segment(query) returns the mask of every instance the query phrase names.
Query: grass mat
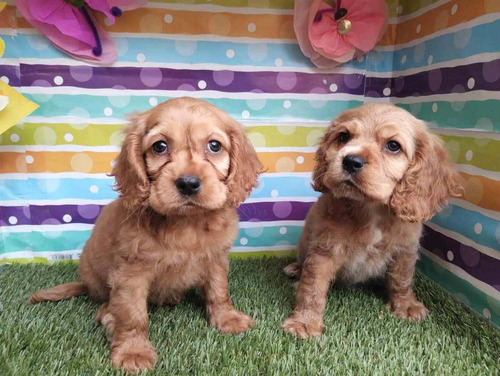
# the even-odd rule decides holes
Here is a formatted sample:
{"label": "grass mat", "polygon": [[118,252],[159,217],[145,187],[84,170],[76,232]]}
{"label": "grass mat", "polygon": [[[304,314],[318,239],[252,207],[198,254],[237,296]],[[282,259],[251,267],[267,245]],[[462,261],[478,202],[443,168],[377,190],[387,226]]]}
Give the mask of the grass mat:
{"label": "grass mat", "polygon": [[[203,301],[196,291],[187,292],[183,303],[175,307],[150,307],[150,338],[158,353],[156,368],[147,374],[246,375],[427,375],[500,375],[500,333],[441,290],[438,286],[420,276],[416,279],[416,294],[430,309],[430,318],[419,324],[400,321],[387,313],[383,300],[374,289],[334,287],[330,290],[325,317],[326,331],[320,340],[298,340],[283,332],[280,325],[292,308],[294,293],[292,281],[280,271],[291,259],[269,258],[231,261],[230,283],[232,299],[236,307],[256,318],[256,326],[246,333],[234,336],[221,335],[205,321]],[[76,266],[69,264],[6,266],[0,269],[0,375],[93,375],[126,374],[122,371],[114,371],[109,361],[109,347],[102,328],[95,325],[94,320],[98,305],[84,296],[57,303],[46,303],[30,306],[26,303],[29,292],[77,279]]]}

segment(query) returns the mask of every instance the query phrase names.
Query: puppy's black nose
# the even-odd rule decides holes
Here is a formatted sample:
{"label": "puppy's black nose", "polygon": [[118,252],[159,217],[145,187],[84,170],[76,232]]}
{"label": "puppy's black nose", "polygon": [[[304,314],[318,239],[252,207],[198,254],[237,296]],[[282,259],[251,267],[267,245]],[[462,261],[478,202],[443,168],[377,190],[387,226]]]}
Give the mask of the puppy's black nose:
{"label": "puppy's black nose", "polygon": [[194,195],[198,193],[201,187],[201,183],[200,179],[196,176],[187,175],[183,175],[174,182],[178,190],[182,195],[189,196]]}
{"label": "puppy's black nose", "polygon": [[344,170],[349,173],[352,174],[359,172],[364,166],[366,162],[365,161],[362,157],[354,155],[348,155],[346,156],[345,156],[342,163],[343,167]]}

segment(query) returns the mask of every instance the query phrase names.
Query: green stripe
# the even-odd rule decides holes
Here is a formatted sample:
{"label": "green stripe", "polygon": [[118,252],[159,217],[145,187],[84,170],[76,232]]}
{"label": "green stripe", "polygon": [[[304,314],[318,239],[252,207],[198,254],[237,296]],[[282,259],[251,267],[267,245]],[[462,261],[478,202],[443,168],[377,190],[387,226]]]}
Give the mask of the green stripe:
{"label": "green stripe", "polygon": [[444,135],[439,136],[445,141],[445,145],[448,151],[449,156],[451,163],[465,164],[469,164],[488,171],[500,171],[500,141],[498,140],[456,136]]}
{"label": "green stripe", "polygon": [[500,327],[500,301],[490,297],[467,281],[459,277],[450,271],[435,263],[425,255],[421,254],[421,259],[418,264],[418,269],[425,275],[439,284],[439,285],[452,294],[458,299],[482,315],[485,308],[491,313],[491,321]]}
{"label": "green stripe", "polygon": [[402,13],[399,15],[405,15],[416,12],[417,11],[422,8],[432,4],[440,0],[400,0],[398,4],[402,6]]}
{"label": "green stripe", "polygon": [[[127,124],[86,124],[82,126],[65,123],[24,123],[8,130],[0,136],[0,145],[68,145],[97,146],[120,145],[123,139],[123,129]],[[315,146],[318,138],[325,132],[325,127],[305,127],[298,125],[270,126],[254,126],[246,127],[247,133],[256,147],[300,147]],[[14,142],[10,139],[13,134],[19,135],[19,141]]]}
{"label": "green stripe", "polygon": [[418,118],[425,121],[434,123],[439,127],[448,128],[467,129],[474,128],[478,130],[482,130],[500,132],[500,118],[497,113],[500,106],[500,100],[487,100],[483,101],[451,102],[441,101],[410,104],[396,104],[410,112]]}

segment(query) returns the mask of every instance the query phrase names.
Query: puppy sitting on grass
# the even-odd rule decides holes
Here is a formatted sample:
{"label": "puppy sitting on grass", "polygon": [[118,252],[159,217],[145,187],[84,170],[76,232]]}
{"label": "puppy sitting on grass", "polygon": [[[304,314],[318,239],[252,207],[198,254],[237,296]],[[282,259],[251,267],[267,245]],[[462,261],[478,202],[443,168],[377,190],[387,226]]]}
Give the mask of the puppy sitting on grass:
{"label": "puppy sitting on grass", "polygon": [[298,261],[284,268],[287,275],[300,277],[294,311],[283,323],[284,330],[302,338],[321,335],[324,328],[322,317],[326,302],[326,295],[331,281],[338,279],[350,283],[361,282],[373,277],[386,275],[389,298],[388,308],[397,318],[421,321],[427,314],[427,308],[415,298],[412,288],[415,264],[418,258],[419,241],[422,231],[422,222],[433,216],[450,197],[459,197],[462,192],[461,177],[450,166],[441,140],[429,132],[426,125],[404,110],[388,104],[368,104],[346,111],[333,121],[322,140],[316,156],[317,164],[313,172],[314,189],[323,193],[308,214],[299,246]]}
{"label": "puppy sitting on grass", "polygon": [[161,305],[179,302],[184,291],[198,285],[204,294],[209,322],[223,333],[239,333],[251,328],[253,321],[248,315],[233,309],[228,292],[228,252],[237,235],[239,219],[235,209],[256,186],[261,164],[242,127],[224,112],[203,101],[190,98],[180,98],[167,101],[144,113],[134,116],[122,148],[112,172],[121,196],[103,209],[80,258],[79,273],[82,282],[69,283],[34,293],[30,298],[30,303],[59,300],[85,294],[103,303],[97,314],[97,320],[104,325],[111,343],[111,361],[114,366],[131,371],[152,369],[157,357],[153,347],[148,339],[148,324],[147,301]]}

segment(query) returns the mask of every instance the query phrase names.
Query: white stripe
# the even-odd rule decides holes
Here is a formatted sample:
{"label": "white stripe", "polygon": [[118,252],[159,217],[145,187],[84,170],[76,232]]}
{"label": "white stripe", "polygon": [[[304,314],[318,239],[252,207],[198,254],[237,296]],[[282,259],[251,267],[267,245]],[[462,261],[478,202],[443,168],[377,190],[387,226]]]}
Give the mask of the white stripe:
{"label": "white stripe", "polygon": [[445,261],[440,258],[427,250],[421,246],[421,252],[424,254],[434,262],[444,268],[450,271],[458,277],[468,282],[473,285],[473,286],[487,295],[492,297],[500,301],[500,292],[491,286],[473,277],[469,274],[459,267],[455,265]]}
{"label": "white stripe", "polygon": [[[180,70],[211,70],[215,71],[224,70],[228,70],[238,72],[266,72],[270,71],[279,72],[286,71],[302,73],[342,74],[360,74],[364,75],[367,69],[359,69],[348,67],[339,67],[331,69],[321,69],[313,67],[307,67],[263,66],[241,65],[230,65],[215,63],[172,63],[150,62],[124,61],[115,62],[111,68],[130,67],[135,67],[139,68],[150,67],[171,69]],[[46,65],[83,66],[81,65],[100,67],[96,64],[86,64],[77,60],[65,58],[46,59],[34,58],[28,58],[14,59],[0,58],[1,65],[10,65],[18,67],[19,63],[30,65]]]}
{"label": "white stripe", "polygon": [[476,249],[480,252],[484,254],[492,257],[500,261],[500,251],[478,244],[459,233],[442,228],[442,227],[431,222],[425,222],[425,225],[437,232],[442,234],[463,244],[471,247]]}
{"label": "white stripe", "polygon": [[315,147],[256,147],[255,150],[262,153],[267,152],[290,152],[309,153],[313,153],[315,152],[317,148]]}
{"label": "white stripe", "polygon": [[312,172],[281,172],[269,173],[265,172],[260,175],[261,177],[272,178],[293,177],[310,178],[312,174]]}
{"label": "white stripe", "polygon": [[[117,153],[122,149],[117,146],[98,146],[76,145],[0,145],[0,152],[16,152],[20,153],[29,152],[81,152],[110,153],[112,152]],[[254,149],[260,153],[268,153],[272,152],[274,153],[285,152],[314,153],[317,148],[315,147],[258,147]]]}
{"label": "white stripe", "polygon": [[293,15],[293,9],[279,9],[263,8],[241,7],[230,7],[208,4],[197,4],[195,5],[187,4],[165,3],[149,2],[148,3],[145,8],[151,8],[164,9],[178,11],[204,12],[219,13],[249,14],[278,15]]}
{"label": "white stripe", "polygon": [[362,95],[358,95],[339,93],[320,94],[306,93],[263,93],[241,92],[224,92],[208,90],[204,91],[159,90],[143,89],[145,90],[135,90],[102,89],[92,89],[72,87],[33,87],[23,86],[18,90],[24,94],[35,94],[78,95],[109,96],[156,96],[179,97],[186,96],[198,98],[246,99],[289,99],[312,100],[318,100],[323,101],[328,100],[345,101],[354,100],[362,102],[365,97]]}
{"label": "white stripe", "polygon": [[271,246],[249,247],[244,247],[236,246],[231,248],[230,252],[238,253],[243,252],[249,252],[270,251],[280,251],[284,250],[289,251],[295,251],[297,246],[295,245],[278,245],[276,246]]}
{"label": "white stripe", "polygon": [[399,50],[404,48],[413,47],[424,42],[438,37],[443,35],[450,34],[466,29],[469,29],[476,26],[496,21],[496,20],[500,19],[500,12],[492,13],[486,14],[464,23],[461,23],[452,27],[440,30],[436,32],[418,39],[415,39],[409,42],[396,45],[380,46],[376,46],[373,50],[384,51],[392,51]]}
{"label": "white stripe", "polygon": [[456,101],[477,101],[494,99],[500,101],[500,91],[477,90],[463,93],[440,94],[415,97],[406,97],[402,98],[394,97],[383,97],[375,98],[358,95],[339,93],[320,94],[302,93],[263,93],[241,92],[234,93],[230,92],[208,91],[148,90],[150,89],[138,90],[97,89],[93,89],[70,87],[31,87],[23,86],[18,90],[24,94],[84,95],[99,96],[148,96],[163,96],[177,98],[177,97],[188,96],[197,98],[230,99],[246,100],[247,99],[273,99],[316,100],[349,101],[395,103],[408,104],[439,101],[453,102]]}
{"label": "white stripe", "polygon": [[3,226],[1,229],[1,233],[24,233],[39,232],[48,233],[53,232],[58,233],[64,231],[85,231],[92,230],[94,226],[93,224],[73,223],[60,223],[62,224],[46,225],[30,225],[8,226]]}
{"label": "white stripe", "polygon": [[106,205],[113,201],[113,199],[94,200],[88,199],[69,199],[47,200],[24,200],[14,199],[16,200],[0,201],[0,206],[8,207],[17,206],[33,206],[66,205]]}
{"label": "white stripe", "polygon": [[316,202],[318,199],[318,197],[274,197],[272,198],[266,197],[262,198],[250,198],[248,199],[243,203],[247,204],[256,203],[270,203],[287,201],[302,202]]}
{"label": "white stripe", "polygon": [[[119,32],[108,32],[108,34],[114,37],[123,37],[141,39],[148,38],[155,39],[178,40],[201,41],[211,42],[216,41],[243,43],[258,43],[281,44],[296,44],[298,43],[296,39],[275,38],[264,38],[242,37],[229,37],[210,34],[174,34],[152,33],[145,33],[141,32],[137,33]],[[29,28],[17,29],[18,34],[43,35],[35,29]],[[175,35],[175,39],[171,36]]]}
{"label": "white stripe", "polygon": [[308,121],[301,120],[287,121],[256,121],[240,120],[239,122],[246,127],[258,127],[262,126],[271,127],[302,127],[306,128],[311,127],[316,127],[320,128],[321,127],[326,128],[332,123],[329,121],[316,121],[312,120]]}
{"label": "white stripe", "polygon": [[23,151],[32,152],[81,152],[85,151],[90,152],[118,152],[122,149],[117,146],[98,146],[76,145],[0,145],[0,152],[19,152],[21,147]]}
{"label": "white stripe", "polygon": [[82,250],[67,250],[65,251],[46,251],[42,252],[26,251],[12,252],[4,253],[0,253],[0,260],[9,259],[31,259],[36,257],[45,258],[55,260],[55,257],[60,256],[73,256],[73,259],[78,260]]}
{"label": "white stripe", "polygon": [[17,34],[17,30],[12,28],[0,28],[0,34],[4,35],[8,35],[15,36]]}
{"label": "white stripe", "polygon": [[18,180],[25,180],[29,178],[36,179],[60,179],[64,178],[81,179],[111,179],[108,175],[104,173],[95,173],[97,174],[74,172],[61,172],[57,173],[53,172],[44,172],[40,173],[20,173],[0,174],[0,179],[3,180],[7,179]]}
{"label": "white stripe", "polygon": [[409,20],[420,16],[426,13],[447,3],[451,1],[452,0],[440,0],[436,2],[421,8],[414,12],[406,15],[389,18],[388,23],[391,24],[397,24],[405,22]]}
{"label": "white stripe", "polygon": [[[216,41],[242,43],[257,43],[280,44],[299,44],[295,38],[291,39],[285,38],[267,38],[245,37],[232,37],[209,34],[175,34],[175,40],[202,41],[211,42]],[[172,39],[172,34],[152,33],[109,32],[110,36],[117,37],[139,38],[141,39],[145,38],[168,39],[168,40]]]}
{"label": "white stripe", "polygon": [[475,90],[473,91],[462,93],[440,94],[415,97],[414,96],[401,98],[394,97],[378,98],[365,97],[365,102],[381,102],[385,103],[389,101],[395,104],[409,104],[431,102],[441,101],[448,102],[453,102],[457,101],[461,102],[468,101],[481,101],[494,99],[495,100],[500,100],[500,91]]}
{"label": "white stripe", "polygon": [[[66,199],[48,200],[22,200],[15,198],[17,199],[0,201],[0,206],[23,206],[30,205],[34,206],[55,205],[84,205],[88,204],[101,205],[107,205],[114,199],[102,199],[98,200],[86,199],[74,199],[70,198]],[[319,197],[271,197],[249,198],[244,201],[244,204],[261,203],[270,203],[287,201],[300,202],[316,202]]]}
{"label": "white stripe", "polygon": [[[0,174],[0,181],[5,180],[27,180],[28,178],[33,179],[62,179],[66,178],[77,179],[104,179],[113,180],[115,178],[104,173],[98,173],[94,174],[90,173],[68,172],[61,172],[57,173],[51,172],[44,172],[42,173],[22,173]],[[260,175],[263,177],[272,178],[292,177],[311,178],[311,172],[284,172],[268,173],[266,172]]]}
{"label": "white stripe", "polygon": [[460,207],[467,210],[477,212],[487,217],[489,217],[495,220],[500,221],[500,212],[498,211],[490,210],[480,207],[462,199],[452,198],[448,200],[450,204]]}
{"label": "white stripe", "polygon": [[246,228],[277,227],[289,226],[292,227],[303,227],[305,223],[305,221],[272,221],[268,222],[240,222],[238,227],[242,229]]}
{"label": "white stripe", "polygon": [[47,117],[41,116],[28,116],[23,119],[22,124],[31,123],[41,123],[54,124],[69,123],[70,125],[77,124],[82,124],[113,125],[120,125],[125,126],[130,123],[127,119],[119,118],[105,117],[107,118],[86,118],[71,116],[51,116]]}
{"label": "white stripe", "polygon": [[[430,65],[425,65],[420,67],[412,68],[406,70],[398,71],[384,72],[366,71],[366,78],[375,78],[379,77],[383,78],[396,77],[403,76],[403,77],[415,74],[422,72],[426,72],[432,70],[444,68],[453,68],[459,66],[469,65],[470,64],[488,62],[498,59],[500,56],[498,52],[491,53],[484,53],[471,56],[464,58],[449,60],[442,62]],[[361,73],[365,75],[365,72]]]}
{"label": "white stripe", "polygon": [[500,181],[500,172],[494,171],[485,170],[472,165],[464,164],[453,164],[456,170],[460,171],[460,172],[472,175],[481,176],[492,180],[499,181]]}

